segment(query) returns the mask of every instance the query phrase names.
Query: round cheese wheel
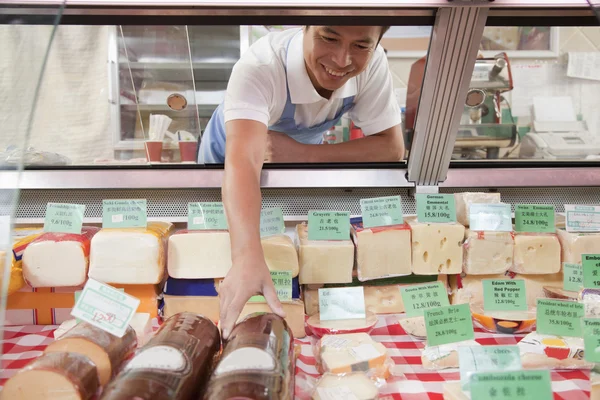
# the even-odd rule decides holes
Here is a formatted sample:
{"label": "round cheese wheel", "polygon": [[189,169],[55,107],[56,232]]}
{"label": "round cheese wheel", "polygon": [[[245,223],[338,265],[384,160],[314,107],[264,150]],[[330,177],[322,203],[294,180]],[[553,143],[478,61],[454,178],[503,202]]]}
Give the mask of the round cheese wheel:
{"label": "round cheese wheel", "polygon": [[310,317],[307,321],[308,328],[314,336],[321,338],[325,335],[355,333],[369,333],[375,326],[377,322],[377,316],[371,312],[366,312],[366,318],[362,319],[326,320],[324,321],[320,319],[320,314],[316,314]]}
{"label": "round cheese wheel", "polygon": [[471,308],[472,315],[476,325],[489,332],[507,334],[528,333],[534,331],[536,326],[536,311],[484,311],[482,306],[478,305],[472,305]]}

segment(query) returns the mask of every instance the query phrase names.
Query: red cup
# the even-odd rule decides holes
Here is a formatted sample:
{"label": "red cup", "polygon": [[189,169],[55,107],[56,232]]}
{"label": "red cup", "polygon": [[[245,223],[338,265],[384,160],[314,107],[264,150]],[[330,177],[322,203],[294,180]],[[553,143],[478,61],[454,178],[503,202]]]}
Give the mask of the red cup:
{"label": "red cup", "polygon": [[152,162],[161,162],[161,157],[163,145],[163,141],[146,141],[145,144],[147,161]]}
{"label": "red cup", "polygon": [[196,162],[197,150],[197,141],[179,141],[179,146],[180,152],[181,162],[194,163]]}

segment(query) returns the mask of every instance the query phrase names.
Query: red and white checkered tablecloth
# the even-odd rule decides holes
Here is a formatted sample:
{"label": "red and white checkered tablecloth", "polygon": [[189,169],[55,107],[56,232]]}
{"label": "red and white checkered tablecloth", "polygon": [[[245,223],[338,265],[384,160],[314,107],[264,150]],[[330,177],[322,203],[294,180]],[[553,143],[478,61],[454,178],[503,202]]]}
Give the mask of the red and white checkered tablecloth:
{"label": "red and white checkered tablecloth", "polygon": [[[450,369],[439,371],[425,370],[421,365],[421,350],[424,346],[424,342],[415,339],[405,333],[398,323],[398,315],[382,315],[371,334],[375,341],[382,342],[388,350],[389,355],[396,365],[393,374],[381,391],[380,399],[387,400],[443,400],[443,383],[450,381],[458,381],[460,378],[458,369]],[[0,385],[43,352],[44,348],[53,341],[53,332],[57,326],[16,326],[5,328],[2,346]],[[590,395],[589,371],[552,371],[552,387],[555,400],[578,400],[589,399]],[[296,376],[306,376],[315,378],[319,376],[315,366],[316,362],[312,349],[311,338],[295,340],[302,347],[296,366]],[[524,335],[505,335],[486,333],[476,328],[475,340],[482,345],[515,345]],[[298,383],[304,379],[297,379]],[[298,396],[301,400],[304,396]]]}

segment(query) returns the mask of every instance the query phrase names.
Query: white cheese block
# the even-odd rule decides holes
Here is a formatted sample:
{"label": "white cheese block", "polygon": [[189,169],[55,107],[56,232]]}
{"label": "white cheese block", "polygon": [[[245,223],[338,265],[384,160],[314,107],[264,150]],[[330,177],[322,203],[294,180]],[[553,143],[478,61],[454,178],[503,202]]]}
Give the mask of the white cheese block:
{"label": "white cheese block", "polygon": [[457,224],[423,223],[417,222],[415,218],[407,218],[407,221],[411,228],[412,238],[412,272],[417,275],[457,274],[462,271],[463,257],[463,251],[462,247],[465,229],[464,226]]}
{"label": "white cheese block", "polygon": [[600,254],[600,233],[578,233],[568,232],[563,229],[557,229],[557,235],[561,244],[562,254],[562,262],[582,264],[582,254]]}
{"label": "white cheese block", "polygon": [[143,347],[149,339],[152,334],[152,319],[150,313],[135,313],[129,324],[135,331],[137,339],[137,347]]}
{"label": "white cheese block", "polygon": [[514,259],[510,271],[522,274],[551,274],[561,272],[561,248],[559,240],[555,234],[516,233],[515,238]]}
{"label": "white cheese block", "polygon": [[380,343],[376,342],[366,333],[349,333],[351,334],[327,335],[320,340],[320,358],[322,367],[325,372],[340,374],[358,371],[366,371],[383,367],[386,357],[387,352],[385,347]]}
{"label": "white cheese block", "polygon": [[468,227],[470,223],[470,216],[469,209],[471,204],[475,204],[484,203],[489,204],[500,203],[501,201],[500,193],[467,192],[463,193],[454,193],[455,199],[457,222]]}
{"label": "white cheese block", "polygon": [[487,232],[477,231],[472,231],[467,229],[465,233],[465,242],[463,246],[464,250],[463,271],[467,274],[473,275],[496,274],[504,273],[512,266],[513,262],[514,240],[511,232],[499,232],[491,231]]}
{"label": "white cheese block", "polygon": [[183,312],[192,312],[206,317],[215,322],[219,321],[219,314],[220,308],[218,296],[189,296],[169,295],[165,294],[163,312],[165,320],[174,315]]}
{"label": "white cheese block", "polygon": [[352,283],[352,273],[354,261],[354,246],[351,240],[330,241],[326,240],[320,241],[315,240],[311,241],[308,240],[308,230],[307,225],[303,224],[297,225],[298,248],[300,269],[299,280],[301,284],[345,283]]}
{"label": "white cheese block", "polygon": [[353,373],[343,375],[325,374],[321,377],[315,390],[312,395],[312,400],[336,400],[340,399],[357,400],[374,400],[378,398],[378,389],[374,382],[363,373]]}
{"label": "white cheese block", "polygon": [[266,237],[261,239],[262,246],[266,264],[270,271],[289,271],[292,273],[292,277],[297,277],[299,273],[299,263],[297,250],[291,238],[286,235],[277,235]]}
{"label": "white cheese block", "polygon": [[410,227],[406,224],[372,228],[363,228],[362,224],[353,224],[352,229],[352,235],[354,243],[356,247],[356,261],[358,280],[363,281],[391,277],[407,275],[411,275],[411,236]]}
{"label": "white cheese block", "polygon": [[470,347],[475,346],[480,346],[480,344],[472,339],[460,342],[453,343],[437,346],[426,346],[422,351],[421,359],[423,368],[431,370],[440,370],[450,368],[458,368],[459,366],[458,348],[464,346]]}
{"label": "white cheese block", "polygon": [[189,231],[185,230],[172,235],[169,239],[167,268],[170,277],[182,279],[194,279],[217,278],[225,277],[232,265],[231,257],[230,236],[228,231]]}
{"label": "white cheese block", "polygon": [[104,228],[93,237],[91,244],[91,251],[89,277],[105,283],[122,284],[159,284],[165,276],[166,258],[166,248],[167,240],[173,228],[172,223],[158,222],[149,222],[147,228]]}

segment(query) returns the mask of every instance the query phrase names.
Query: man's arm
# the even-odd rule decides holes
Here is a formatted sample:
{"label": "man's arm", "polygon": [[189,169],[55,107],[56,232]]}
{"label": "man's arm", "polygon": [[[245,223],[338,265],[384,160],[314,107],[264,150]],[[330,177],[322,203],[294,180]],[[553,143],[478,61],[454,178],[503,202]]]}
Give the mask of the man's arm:
{"label": "man's arm", "polygon": [[359,139],[337,144],[317,145],[312,145],[299,143],[285,135],[275,132],[269,132],[269,138],[267,148],[267,161],[272,162],[373,162],[388,162],[399,161],[404,158],[405,150],[404,141],[400,125],[396,125],[381,132]]}
{"label": "man's arm", "polygon": [[267,127],[260,122],[249,120],[233,120],[226,123],[226,132],[227,136],[226,147],[225,173],[222,194],[228,222],[231,242],[232,267],[220,288],[220,322],[224,340],[228,337],[244,306],[251,296],[262,293],[273,312],[285,317],[264,259],[259,230],[261,205],[260,176],[267,144]]}

